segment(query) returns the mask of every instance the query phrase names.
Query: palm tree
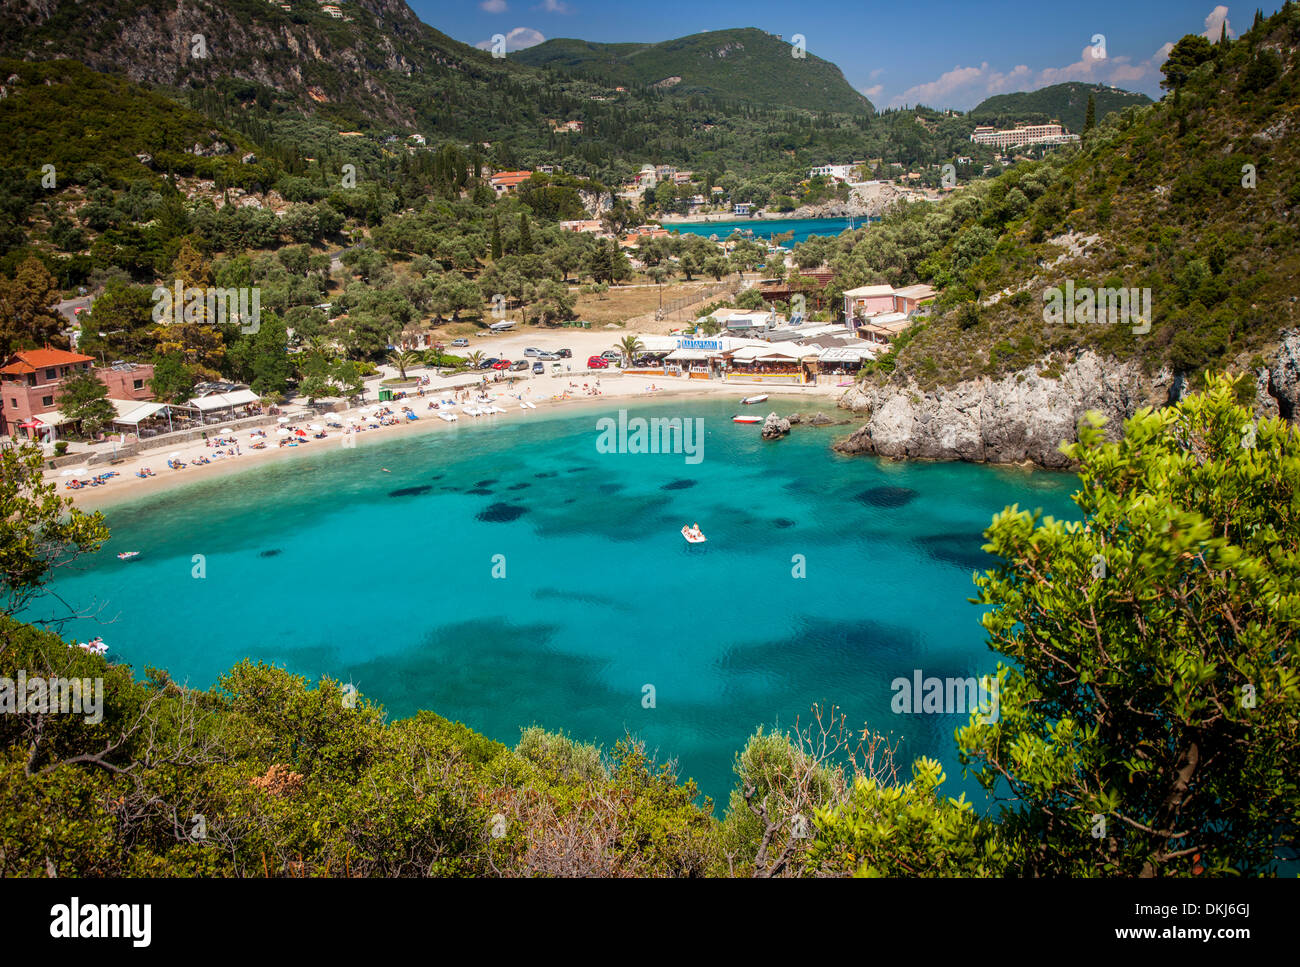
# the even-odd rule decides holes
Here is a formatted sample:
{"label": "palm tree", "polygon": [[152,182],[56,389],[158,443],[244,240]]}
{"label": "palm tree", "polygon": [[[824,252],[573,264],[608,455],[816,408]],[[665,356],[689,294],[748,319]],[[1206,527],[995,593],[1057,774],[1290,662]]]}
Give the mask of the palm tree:
{"label": "palm tree", "polygon": [[466,361],[471,368],[478,369],[485,357],[483,351],[475,350],[466,356]]}
{"label": "palm tree", "polygon": [[721,325],[714,316],[709,316],[697,322],[697,327],[703,334],[712,336],[721,331]]}
{"label": "palm tree", "polygon": [[422,357],[418,352],[407,350],[394,350],[387,358],[388,363],[399,369],[400,379],[406,380],[406,369],[409,367],[413,368],[422,363]]}
{"label": "palm tree", "polygon": [[624,369],[629,366],[637,353],[645,347],[636,335],[632,334],[623,337],[614,348],[622,354]]}

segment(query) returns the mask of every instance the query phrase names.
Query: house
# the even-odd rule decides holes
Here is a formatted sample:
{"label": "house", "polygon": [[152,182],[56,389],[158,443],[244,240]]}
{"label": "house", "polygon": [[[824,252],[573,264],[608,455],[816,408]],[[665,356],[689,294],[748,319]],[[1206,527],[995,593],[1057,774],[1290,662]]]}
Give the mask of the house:
{"label": "house", "polygon": [[144,364],[115,363],[107,367],[95,368],[93,357],[63,350],[47,348],[18,351],[11,356],[0,370],[0,435],[52,443],[57,438],[59,426],[74,422],[58,411],[57,406],[63,383],[70,376],[92,371],[108,388],[110,398],[131,401],[152,399],[149,383],[153,376],[153,366]]}
{"label": "house", "polygon": [[870,285],[847,290],[843,293],[844,303],[844,317],[850,328],[855,328],[859,320],[877,313],[894,311],[893,288],[889,285]]}
{"label": "house", "polygon": [[415,145],[422,146],[426,145],[426,140],[424,136],[420,134],[413,134],[408,137],[408,141]]}
{"label": "house", "polygon": [[869,317],[856,328],[857,335],[868,342],[880,344],[887,344],[913,323],[903,312],[885,312]]}
{"label": "house", "polygon": [[335,19],[343,19],[343,13],[339,7],[331,4],[323,4],[320,9]]}
{"label": "house", "polygon": [[598,234],[603,232],[603,225],[600,219],[587,219],[585,220],[568,220],[559,222],[559,226],[561,230],[582,233],[594,233]]}
{"label": "house", "polygon": [[518,186],[531,177],[532,172],[527,170],[498,172],[490,177],[489,183],[498,196],[514,192]]}
{"label": "house", "polygon": [[933,286],[926,284],[917,284],[896,290],[893,294],[893,311],[909,315],[916,311],[921,305],[933,301],[937,293]]}
{"label": "house", "polygon": [[677,185],[688,184],[692,182],[694,177],[693,171],[677,171],[672,176],[673,183]]}
{"label": "house", "polygon": [[751,203],[737,203],[733,205],[733,214],[740,216],[750,216],[752,207]]}

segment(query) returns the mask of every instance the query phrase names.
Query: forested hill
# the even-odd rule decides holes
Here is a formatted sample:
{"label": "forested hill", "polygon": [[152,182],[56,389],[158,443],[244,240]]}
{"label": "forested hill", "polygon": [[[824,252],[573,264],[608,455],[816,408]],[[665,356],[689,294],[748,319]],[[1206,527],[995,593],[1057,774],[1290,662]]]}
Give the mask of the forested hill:
{"label": "forested hill", "polygon": [[[821,243],[797,254],[805,265],[828,259],[840,270],[836,285],[930,281],[943,292],[933,319],[904,337],[877,375],[906,375],[928,386],[1007,374],[1038,362],[1046,372],[1084,347],[1183,375],[1195,385],[1210,367],[1257,371],[1283,331],[1300,325],[1300,176],[1300,4],[1290,3],[1238,39],[1214,44],[1192,34],[1177,43],[1162,69],[1172,93],[1157,104],[1112,115],[1083,137],[1081,147],[1058,150],[1039,163],[1021,163],[995,179],[965,187],[938,205],[919,204],[850,240]],[[1119,324],[1051,324],[1045,317],[1045,294],[1069,282],[1077,289],[1120,288],[1151,291],[1150,331]]]}
{"label": "forested hill", "polygon": [[615,86],[657,87],[679,95],[703,94],[752,103],[820,111],[863,113],[874,110],[870,102],[847,82],[838,67],[806,50],[795,50],[790,41],[754,28],[708,31],[654,44],[628,43],[610,44],[571,39],[553,39],[513,55],[522,63],[577,71]]}
{"label": "forested hill", "polygon": [[998,95],[985,99],[970,112],[971,119],[978,123],[1045,122],[1058,119],[1071,133],[1078,133],[1084,129],[1089,96],[1094,99],[1096,120],[1100,120],[1107,115],[1130,107],[1151,104],[1151,99],[1144,94],[1122,90],[1102,84],[1090,84],[1079,82],[1067,82],[1028,92],[1020,92]]}

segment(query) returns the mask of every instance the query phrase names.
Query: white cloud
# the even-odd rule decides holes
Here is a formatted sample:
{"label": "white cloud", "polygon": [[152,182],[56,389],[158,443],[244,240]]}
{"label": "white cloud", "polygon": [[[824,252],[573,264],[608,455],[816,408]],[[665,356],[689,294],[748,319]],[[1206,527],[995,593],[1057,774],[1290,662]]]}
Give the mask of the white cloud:
{"label": "white cloud", "polygon": [[543,0],[542,4],[534,9],[547,13],[568,15],[574,11],[562,0]]}
{"label": "white cloud", "polygon": [[[992,69],[986,61],[975,67],[956,66],[933,81],[911,87],[889,101],[892,106],[925,104],[932,107],[968,110],[987,97],[1001,93],[1032,90],[1069,81],[1109,84],[1128,89],[1136,89],[1155,82],[1174,43],[1166,41],[1146,60],[1137,61],[1125,56],[1094,57],[1094,48],[1090,45],[1082,47],[1078,61],[1062,67],[1051,67],[1034,71],[1021,64],[1006,72]],[[1204,19],[1205,37],[1217,43],[1223,25],[1227,24],[1229,37],[1237,37],[1228,20],[1228,7],[1220,4],[1215,6]]]}
{"label": "white cloud", "polygon": [[489,13],[503,13],[508,9],[506,0],[484,0],[479,4],[480,8]]}
{"label": "white cloud", "polygon": [[[515,27],[505,35],[505,48],[507,52],[520,50],[543,43],[546,39],[540,31],[527,27]],[[478,42],[475,46],[481,49],[490,50],[494,44],[491,38]]]}
{"label": "white cloud", "polygon": [[870,71],[869,78],[874,81],[878,77],[885,72],[885,68],[877,68]]}
{"label": "white cloud", "polygon": [[1226,24],[1228,38],[1235,38],[1236,34],[1228,20],[1228,7],[1218,4],[1205,19],[1205,31],[1203,35],[1213,43],[1217,43],[1222,33],[1222,27]]}
{"label": "white cloud", "polygon": [[882,93],[884,89],[883,85],[878,84],[871,87],[863,89],[861,93],[870,99],[875,99]]}

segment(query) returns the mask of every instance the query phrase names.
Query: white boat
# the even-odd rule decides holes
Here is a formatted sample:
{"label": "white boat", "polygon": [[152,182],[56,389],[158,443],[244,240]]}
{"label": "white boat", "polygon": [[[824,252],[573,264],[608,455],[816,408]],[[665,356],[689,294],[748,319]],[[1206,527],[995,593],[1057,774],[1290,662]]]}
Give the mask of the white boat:
{"label": "white boat", "polygon": [[439,411],[436,415],[441,419],[447,422],[456,422],[458,419],[457,415],[445,412]]}
{"label": "white boat", "polygon": [[535,403],[530,401],[524,401],[524,405],[531,409],[536,409],[537,407]]}
{"label": "white boat", "polygon": [[764,418],[759,416],[744,416],[738,415],[733,417],[733,422],[744,424],[755,424],[763,422]]}
{"label": "white boat", "polygon": [[767,394],[763,394],[742,398],[742,404],[749,405],[761,403],[767,401],[769,397]]}
{"label": "white boat", "polygon": [[686,541],[693,544],[706,542],[707,539],[700,530],[692,530],[691,525],[683,525],[681,532]]}

